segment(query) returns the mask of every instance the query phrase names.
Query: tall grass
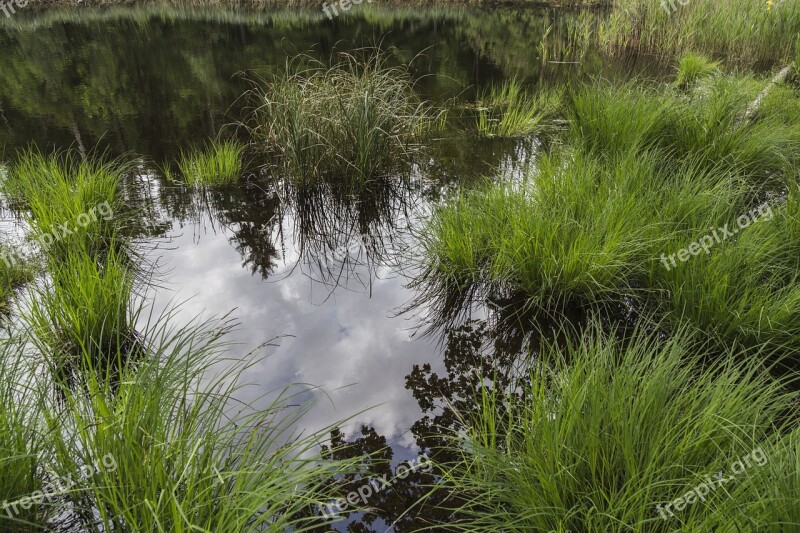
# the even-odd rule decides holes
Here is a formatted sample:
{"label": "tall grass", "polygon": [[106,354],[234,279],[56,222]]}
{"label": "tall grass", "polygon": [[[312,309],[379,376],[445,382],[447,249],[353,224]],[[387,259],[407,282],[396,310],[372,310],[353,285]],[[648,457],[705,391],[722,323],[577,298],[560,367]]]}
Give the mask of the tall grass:
{"label": "tall grass", "polygon": [[[305,56],[299,56],[288,63],[284,74],[267,81],[258,81],[249,95],[253,100],[255,108],[247,123],[251,135],[275,157],[277,163],[294,181],[303,182],[324,179],[346,179],[358,184],[403,170],[420,147],[421,134],[433,126],[438,115],[416,95],[408,68],[390,66],[388,53],[359,51],[353,55],[340,53],[331,67]],[[366,53],[372,54],[364,59],[359,58]]]}
{"label": "tall grass", "polygon": [[62,257],[75,247],[83,248],[93,253],[105,250],[114,234],[123,224],[120,199],[118,192],[123,176],[130,171],[130,166],[100,157],[94,157],[84,160],[75,152],[61,152],[48,156],[34,149],[19,152],[16,162],[0,186],[2,193],[21,209],[23,217],[31,228],[34,237],[44,244],[50,257]]}
{"label": "tall grass", "polygon": [[597,35],[601,45],[611,52],[630,51],[649,53],[672,57],[690,50],[725,59],[730,63],[748,67],[760,63],[788,62],[793,56],[795,40],[800,28],[800,5],[792,1],[781,1],[770,3],[764,0],[741,0],[721,3],[714,0],[692,0],[684,5],[678,1],[648,0],[618,0],[615,9],[599,26]]}
{"label": "tall grass", "polygon": [[[464,456],[445,476],[451,487],[472,497],[458,510],[469,518],[448,528],[463,531],[635,531],[714,530],[730,526],[729,516],[741,525],[756,517],[774,528],[791,521],[779,509],[800,506],[800,495],[793,466],[797,455],[773,458],[788,470],[779,473],[775,464],[759,473],[757,464],[722,488],[708,491],[705,501],[697,501],[681,511],[673,507],[662,514],[658,506],[664,506],[721,472],[730,477],[734,462],[760,448],[769,452],[783,430],[796,425],[796,416],[784,418],[796,400],[796,393],[786,393],[786,382],[772,379],[756,355],[745,358],[731,352],[723,362],[701,367],[704,351],[698,351],[696,339],[683,328],[666,340],[640,329],[624,342],[612,338],[594,321],[584,333],[561,348],[547,343],[539,354],[523,401],[506,399],[503,391],[482,392],[477,415],[464,414],[467,431],[459,442]],[[777,473],[782,485],[767,488],[768,474]],[[719,514],[718,508],[734,509],[745,514]],[[796,446],[796,437],[783,440],[786,446]]]}
{"label": "tall grass", "polygon": [[[800,317],[800,290],[797,285],[800,280],[800,224],[800,195],[795,184],[783,204],[773,197],[772,212],[715,247],[710,254],[700,254],[670,269],[654,265],[649,283],[665,297],[658,302],[676,319],[687,320],[730,344],[736,343],[751,347],[760,346],[765,353],[768,347],[780,353],[799,354],[795,348],[800,340],[800,329],[796,325]],[[707,228],[697,226],[692,237],[685,235],[681,240],[663,243],[668,255],[711,232],[711,225]],[[732,229],[737,228],[732,219],[727,225]]]}
{"label": "tall grass", "polygon": [[[78,365],[83,373],[83,387],[73,387],[61,381],[51,382],[36,370],[40,355],[21,329],[0,344],[0,399],[0,500],[8,504],[8,513],[0,507],[0,530],[27,531],[47,523],[85,531],[164,531],[193,530],[233,532],[274,530],[306,531],[321,525],[315,509],[336,496],[330,477],[353,470],[353,460],[323,460],[318,453],[321,436],[296,434],[296,425],[308,406],[299,407],[289,388],[253,398],[250,404],[240,400],[251,395],[239,377],[252,365],[262,362],[254,353],[228,359],[229,344],[225,337],[234,325],[231,321],[191,322],[185,326],[175,326],[174,312],[150,318],[142,328],[143,357],[112,375],[92,363],[90,354],[84,353]],[[52,382],[59,394],[48,392]],[[29,506],[29,495],[37,501]]]}
{"label": "tall grass", "polygon": [[608,155],[619,153],[626,154],[632,147],[643,150],[655,147],[663,150],[666,162],[696,157],[710,166],[725,164],[750,176],[754,183],[770,181],[780,183],[800,158],[800,124],[787,125],[777,114],[768,114],[752,124],[739,124],[739,116],[764,85],[748,78],[719,77],[707,79],[686,96],[671,89],[651,89],[630,83],[618,88],[600,83],[575,91],[568,111],[571,127],[571,139],[573,143],[593,152]]}
{"label": "tall grass", "polygon": [[196,151],[188,153],[182,153],[178,165],[181,173],[186,181],[192,185],[227,185],[235,182],[241,175],[243,167],[243,155],[245,146],[235,141],[214,141],[203,151]]}
{"label": "tall grass", "polygon": [[674,235],[677,240],[686,239],[689,228],[702,227],[730,218],[738,207],[746,205],[748,188],[734,180],[726,169],[718,168],[705,169],[691,161],[663,172],[663,153],[633,150],[610,161],[576,151],[540,157],[537,172],[523,186],[514,189],[500,182],[474,192],[464,193],[440,206],[419,233],[421,264],[425,266],[414,284],[423,299],[445,314],[460,304],[451,300],[454,293],[470,298],[516,293],[524,294],[530,308],[557,310],[569,304],[596,305],[631,298],[643,299],[642,282],[657,263],[662,242]]}
{"label": "tall grass", "polygon": [[[246,402],[242,373],[261,359],[253,354],[228,358],[226,335],[234,324],[214,321],[175,327],[173,312],[147,318],[137,331],[143,308],[139,269],[132,264],[127,242],[117,226],[110,224],[80,238],[64,239],[46,251],[47,276],[31,287],[20,318],[23,329],[14,328],[0,343],[0,493],[9,502],[10,514],[0,510],[0,529],[7,531],[27,522],[83,531],[305,531],[321,525],[315,510],[335,496],[330,477],[348,470],[351,462],[324,460],[317,453],[321,438],[297,435],[295,427],[306,407],[297,407],[290,388]],[[116,192],[122,172],[118,167],[93,161],[79,162],[66,153],[49,159],[31,151],[23,155],[6,187],[26,210],[33,228],[48,228],[100,200],[121,208]],[[46,201],[53,201],[52,213],[43,212]]]}
{"label": "tall grass", "polygon": [[70,250],[60,262],[50,262],[49,277],[30,289],[28,306],[24,313],[25,318],[33,327],[38,345],[43,354],[48,354],[50,362],[60,373],[74,366],[77,358],[87,356],[96,363],[102,359],[111,367],[117,367],[119,362],[116,358],[135,349],[136,341],[134,330],[136,315],[133,301],[135,275],[126,256],[113,248],[103,258],[94,256],[81,249]]}
{"label": "tall grass", "polygon": [[764,446],[764,452],[768,459],[767,464],[760,468],[747,471],[747,482],[731,487],[729,498],[722,502],[717,509],[719,518],[708,521],[700,527],[707,530],[716,523],[725,523],[743,530],[771,530],[775,531],[790,530],[800,527],[800,507],[796,498],[800,490],[800,429],[795,428],[790,434]]}
{"label": "tall grass", "polygon": [[[632,87],[594,86],[577,91],[572,98],[569,146],[540,157],[529,179],[517,187],[498,182],[478,191],[463,193],[441,204],[419,232],[421,270],[412,286],[419,290],[418,303],[432,304],[442,325],[458,317],[472,299],[521,296],[528,311],[564,313],[567,309],[612,308],[654,309],[675,326],[692,323],[726,346],[762,347],[763,352],[799,357],[800,292],[796,289],[798,279],[797,174],[792,170],[798,160],[798,121],[782,111],[791,108],[768,99],[754,125],[738,125],[736,117],[747,103],[736,80],[715,79],[682,96],[673,89],[661,91]],[[707,254],[693,255],[675,265],[665,265],[664,260],[720,227],[737,228],[737,220],[768,200],[775,219],[756,222],[713,246]]]}
{"label": "tall grass", "polygon": [[16,513],[4,506],[5,502],[12,502],[40,488],[43,479],[42,454],[46,446],[46,435],[39,415],[44,392],[38,385],[36,378],[35,361],[24,352],[23,336],[9,337],[4,333],[0,343],[0,472],[0,524],[5,531],[40,531],[45,522],[41,507],[37,504],[26,509],[18,509]]}
{"label": "tall grass", "polygon": [[480,95],[477,103],[478,107],[477,127],[479,135],[491,137],[511,137],[529,135],[536,132],[545,118],[554,111],[557,106],[557,94],[548,91],[533,93],[521,83],[515,79],[509,79],[498,85],[494,85]]}
{"label": "tall grass", "polygon": [[258,357],[227,359],[225,336],[232,324],[212,322],[175,327],[169,314],[152,320],[141,331],[147,343],[145,356],[136,364],[125,368],[116,384],[87,369],[87,391],[64,388],[65,408],[48,411],[58,476],[73,476],[84,465],[96,465],[96,475],[78,481],[66,498],[85,531],[131,530],[136,531],[218,531],[222,532],[308,530],[313,524],[310,509],[329,500],[328,477],[344,470],[347,462],[318,460],[319,440],[313,436],[299,437],[293,429],[304,409],[290,406],[293,397],[286,393],[255,398],[255,404],[233,402],[245,392],[240,373],[259,361]]}

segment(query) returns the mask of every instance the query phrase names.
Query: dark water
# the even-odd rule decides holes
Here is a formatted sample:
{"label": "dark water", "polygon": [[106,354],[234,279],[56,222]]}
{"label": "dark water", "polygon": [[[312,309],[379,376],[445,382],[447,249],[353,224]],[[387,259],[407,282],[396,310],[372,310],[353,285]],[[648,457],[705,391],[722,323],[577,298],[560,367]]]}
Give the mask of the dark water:
{"label": "dark water", "polygon": [[[243,72],[278,73],[293,54],[308,51],[325,59],[334,51],[378,44],[394,48],[393,61],[411,64],[418,88],[425,96],[459,110],[473,100],[476,88],[514,75],[532,83],[558,83],[596,75],[621,78],[648,71],[588,50],[578,55],[579,41],[569,30],[580,14],[556,11],[437,9],[382,10],[356,6],[349,15],[329,22],[320,11],[265,13],[144,9],[22,14],[0,25],[0,77],[0,139],[6,160],[19,148],[34,144],[46,150],[71,148],[86,153],[98,151],[141,161],[141,173],[126,190],[131,204],[140,206],[144,224],[139,237],[150,249],[162,288],[155,292],[153,305],[160,310],[177,301],[181,320],[233,311],[241,325],[235,334],[242,352],[275,338],[270,355],[243,377],[256,385],[243,391],[241,400],[250,400],[290,384],[298,384],[299,400],[316,402],[297,431],[316,431],[343,421],[335,438],[358,441],[357,453],[391,448],[384,456],[395,461],[441,448],[441,428],[457,427],[447,402],[467,407],[476,374],[497,372],[497,386],[506,383],[522,345],[520,338],[493,335],[482,316],[437,335],[424,336],[418,331],[426,309],[401,312],[416,296],[407,286],[414,269],[407,252],[413,249],[413,230],[435,201],[448,192],[477,182],[482,178],[513,177],[523,171],[539,143],[535,140],[505,141],[477,140],[469,130],[470,119],[454,115],[452,128],[435,141],[408,177],[356,197],[323,189],[312,195],[290,195],[275,181],[255,171],[241,187],[194,193],[161,178],[158,168],[174,161],[180,149],[203,143],[242,117]],[[386,530],[422,491],[415,477],[371,499],[377,514],[358,517],[356,531]],[[396,531],[424,523],[425,513],[411,513],[395,524]]]}

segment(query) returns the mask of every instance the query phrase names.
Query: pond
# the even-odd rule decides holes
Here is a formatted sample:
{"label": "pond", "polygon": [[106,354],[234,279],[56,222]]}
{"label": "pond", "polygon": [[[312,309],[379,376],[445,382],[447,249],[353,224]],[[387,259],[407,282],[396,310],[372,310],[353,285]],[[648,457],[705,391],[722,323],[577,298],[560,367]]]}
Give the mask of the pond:
{"label": "pond", "polygon": [[[410,177],[385,190],[362,197],[326,192],[312,198],[288,197],[253,164],[250,178],[241,186],[197,192],[165,179],[162,169],[176,161],[181,151],[204,143],[226,129],[235,131],[248,103],[239,97],[248,89],[247,75],[281,72],[299,51],[325,59],[334,52],[378,45],[398,64],[410,63],[417,89],[427,99],[462,110],[462,116],[450,117],[453,124],[470,124],[470,103],[481,88],[512,77],[534,84],[555,84],[602,74],[608,79],[664,75],[663,66],[607,57],[581,45],[567,27],[579,14],[552,10],[484,9],[381,9],[363,5],[332,21],[316,10],[263,13],[220,9],[140,8],[22,14],[0,27],[0,73],[5,83],[0,99],[0,139],[7,157],[32,143],[44,150],[75,149],[82,153],[101,152],[138,161],[139,172],[126,189],[128,203],[141,208],[142,223],[135,236],[155,266],[158,289],[150,296],[157,312],[177,303],[181,320],[228,313],[240,323],[233,335],[238,355],[265,343],[269,356],[246,372],[243,380],[251,384],[238,399],[246,402],[291,385],[297,401],[313,403],[296,430],[303,433],[335,429],[345,441],[358,439],[364,452],[390,445],[396,463],[430,447],[434,427],[456,425],[441,407],[466,397],[476,369],[509,371],[523,343],[517,338],[492,336],[485,309],[477,309],[471,319],[450,330],[429,332],[424,328],[427,309],[410,307],[416,293],[408,286],[411,267],[396,250],[413,247],[415,223],[438,198],[487,178],[510,177],[525,171],[540,142],[536,139],[480,139],[465,127],[448,129],[434,140]],[[376,530],[398,519],[413,496],[399,491],[384,497],[381,518],[353,518]]]}

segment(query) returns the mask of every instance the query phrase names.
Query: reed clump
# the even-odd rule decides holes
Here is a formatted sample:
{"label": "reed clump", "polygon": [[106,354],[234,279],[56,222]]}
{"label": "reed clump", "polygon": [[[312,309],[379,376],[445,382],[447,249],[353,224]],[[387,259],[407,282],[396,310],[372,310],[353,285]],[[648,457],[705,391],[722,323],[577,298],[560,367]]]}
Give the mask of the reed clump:
{"label": "reed clump", "polygon": [[104,257],[97,257],[81,249],[71,250],[57,262],[50,262],[47,278],[29,290],[29,304],[24,317],[32,327],[42,353],[49,355],[48,359],[59,374],[74,366],[76,359],[86,356],[100,369],[100,360],[108,366],[119,366],[119,361],[135,349],[136,343],[135,327],[136,313],[131,300],[134,292],[136,275],[129,263],[128,257],[112,247]]}
{"label": "reed clump", "polygon": [[256,86],[249,94],[254,103],[254,109],[246,124],[253,139],[275,158],[275,162],[293,181],[302,182],[336,179],[359,183],[401,172],[420,150],[422,136],[439,122],[442,116],[414,92],[414,83],[407,67],[392,66],[387,52],[362,51],[352,54],[339,53],[330,66],[302,55],[288,63],[284,74],[268,80],[255,80]]}
{"label": "reed clump", "polygon": [[721,73],[721,63],[717,61],[713,61],[701,54],[688,53],[681,58],[679,63],[677,76],[675,82],[676,86],[687,88],[696,84],[700,79]]}
{"label": "reed clump", "polygon": [[611,13],[598,27],[597,36],[601,45],[611,52],[633,52],[655,54],[665,57],[673,57],[691,51],[726,59],[728,63],[746,67],[758,64],[772,64],[789,61],[794,55],[796,37],[800,30],[800,6],[797,2],[787,1],[744,0],[722,3],[712,0],[692,0],[688,2],[673,0],[619,0]]}

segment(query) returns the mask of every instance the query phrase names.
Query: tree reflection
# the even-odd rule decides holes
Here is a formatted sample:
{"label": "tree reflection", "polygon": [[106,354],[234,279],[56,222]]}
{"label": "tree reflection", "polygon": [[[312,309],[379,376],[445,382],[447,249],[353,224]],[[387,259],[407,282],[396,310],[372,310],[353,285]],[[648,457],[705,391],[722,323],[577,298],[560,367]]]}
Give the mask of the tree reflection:
{"label": "tree reflection", "polygon": [[[411,428],[417,447],[438,463],[448,464],[454,461],[459,453],[452,440],[464,426],[463,420],[477,409],[477,400],[484,391],[502,391],[521,400],[529,382],[528,373],[534,337],[521,330],[499,333],[493,320],[468,320],[460,326],[446,332],[443,340],[445,373],[439,376],[429,364],[415,365],[405,379],[406,384],[424,414]],[[359,532],[386,531],[391,525],[396,532],[411,531],[438,523],[448,523],[457,518],[449,509],[456,509],[462,496],[441,488],[433,488],[436,482],[435,473],[415,472],[406,479],[396,479],[390,489],[372,496],[368,501],[368,511],[345,516],[330,526],[339,531]],[[323,453],[330,458],[360,458],[360,470],[358,474],[333,481],[342,497],[362,486],[370,478],[392,473],[395,453],[385,438],[370,427],[361,426],[361,435],[349,439],[338,430],[331,433],[331,447],[323,447]],[[316,531],[330,531],[327,527]]]}

